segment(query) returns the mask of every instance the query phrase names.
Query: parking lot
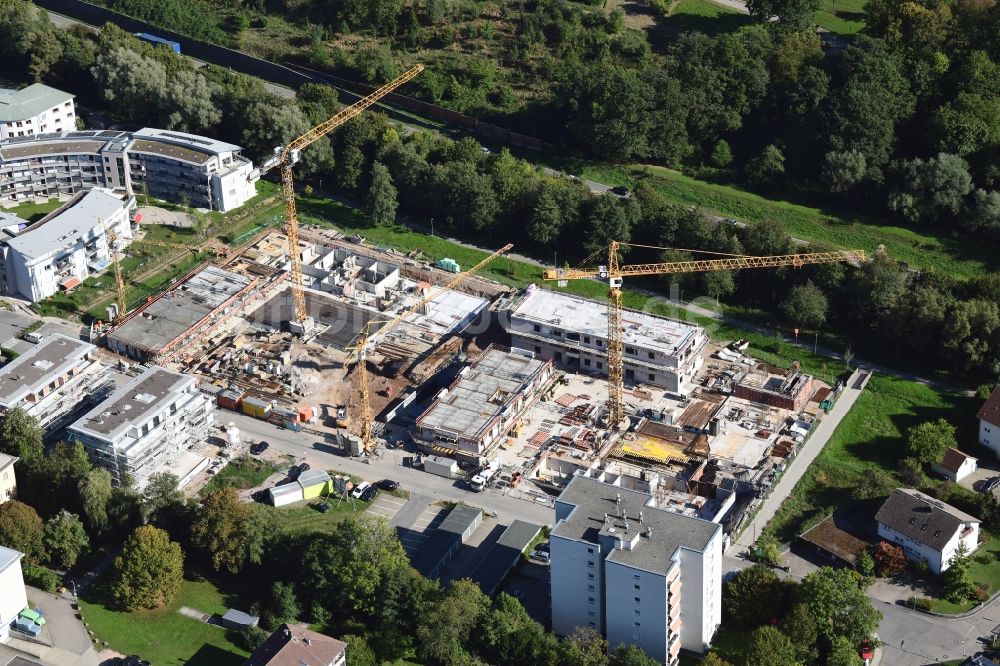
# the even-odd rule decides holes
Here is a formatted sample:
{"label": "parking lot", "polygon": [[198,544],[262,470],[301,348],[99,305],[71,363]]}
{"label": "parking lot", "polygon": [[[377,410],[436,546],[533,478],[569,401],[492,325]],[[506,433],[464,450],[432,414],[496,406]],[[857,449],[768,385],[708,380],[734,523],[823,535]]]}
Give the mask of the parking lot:
{"label": "parking lot", "polygon": [[397,529],[397,533],[404,548],[412,559],[416,557],[425,543],[430,537],[428,533],[433,531],[441,523],[448,512],[447,508],[433,504],[426,507],[413,524],[405,528]]}
{"label": "parking lot", "polygon": [[405,504],[407,500],[392,495],[384,491],[379,494],[366,511],[367,514],[374,515],[384,518],[387,521],[391,521],[393,518]]}

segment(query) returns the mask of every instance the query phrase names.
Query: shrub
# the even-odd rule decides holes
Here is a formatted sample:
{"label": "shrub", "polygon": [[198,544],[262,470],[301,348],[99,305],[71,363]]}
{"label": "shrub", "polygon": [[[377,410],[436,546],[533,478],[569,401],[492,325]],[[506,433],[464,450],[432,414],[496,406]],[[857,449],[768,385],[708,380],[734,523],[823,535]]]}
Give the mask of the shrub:
{"label": "shrub", "polygon": [[913,608],[924,611],[930,611],[932,607],[933,603],[932,599],[921,597],[911,597],[907,600],[907,604]]}
{"label": "shrub", "polygon": [[875,567],[876,574],[880,577],[889,577],[897,574],[903,571],[906,565],[906,559],[902,547],[884,540],[877,544],[874,555]]}
{"label": "shrub", "polygon": [[976,585],[973,595],[974,600],[980,603],[986,601],[989,595],[989,587],[986,585],[981,583]]}
{"label": "shrub", "polygon": [[23,576],[25,584],[31,586],[36,587],[50,593],[54,593],[61,585],[61,577],[53,571],[45,567],[30,564],[26,564],[23,569]]}
{"label": "shrub", "polygon": [[912,563],[912,570],[915,576],[924,579],[928,578],[931,574],[929,564],[924,560],[919,560]]}

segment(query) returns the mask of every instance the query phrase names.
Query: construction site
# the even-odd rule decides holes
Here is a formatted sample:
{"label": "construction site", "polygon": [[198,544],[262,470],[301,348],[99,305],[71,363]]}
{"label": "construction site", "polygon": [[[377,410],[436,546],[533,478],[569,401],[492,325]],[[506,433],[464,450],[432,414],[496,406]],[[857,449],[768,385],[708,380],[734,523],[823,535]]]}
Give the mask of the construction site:
{"label": "construction site", "polygon": [[[601,470],[622,477],[624,486],[657,495],[663,505],[737,529],[807,438],[815,422],[830,405],[837,390],[799,371],[771,367],[748,356],[746,342],[713,343],[700,326],[622,307],[621,290],[625,277],[864,261],[862,252],[833,252],[628,265],[619,265],[619,244],[609,245],[606,264],[590,268],[545,270],[538,283],[514,290],[477,274],[512,248],[506,244],[472,267],[371,246],[362,238],[298,223],[292,171],[302,149],[420,71],[418,67],[281,149],[260,170],[280,169],[287,223],[283,230],[266,231],[194,271],[136,309],[126,313],[119,277],[119,305],[107,324],[93,327],[92,339],[123,359],[192,376],[220,410],[214,421],[225,425],[227,409],[266,421],[294,436],[300,431],[347,456],[381,457],[387,448],[407,450],[409,463],[450,478],[466,479],[470,490],[493,490],[539,497],[557,495],[578,470]],[[597,280],[609,286],[607,301],[588,300],[562,289],[574,280]]]}

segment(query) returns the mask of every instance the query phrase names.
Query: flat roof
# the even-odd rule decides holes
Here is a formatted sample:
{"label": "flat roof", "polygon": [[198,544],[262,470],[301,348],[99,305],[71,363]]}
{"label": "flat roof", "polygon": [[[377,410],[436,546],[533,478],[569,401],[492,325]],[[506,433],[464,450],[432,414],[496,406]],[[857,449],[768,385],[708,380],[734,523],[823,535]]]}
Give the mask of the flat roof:
{"label": "flat roof", "polygon": [[131,134],[135,140],[147,140],[162,146],[168,144],[179,149],[185,149],[193,153],[204,155],[220,155],[228,153],[237,153],[241,150],[239,146],[207,137],[183,132],[145,127]]}
{"label": "flat roof", "polygon": [[35,392],[52,381],[56,377],[63,374],[88,353],[95,349],[95,345],[60,334],[50,334],[29,350],[0,369],[0,407],[9,408],[14,407],[29,394]]}
{"label": "flat roof", "polygon": [[32,141],[20,142],[6,142],[0,146],[0,157],[4,160],[14,160],[34,157],[69,154],[98,154],[106,143],[105,141],[87,139],[65,138],[61,135],[49,135],[36,138]]}
{"label": "flat roof", "polygon": [[[597,543],[600,535],[634,541],[630,549],[615,549],[607,557],[608,561],[615,562],[649,571],[665,573],[671,568],[673,555],[682,546],[702,553],[720,529],[720,525],[701,519],[687,516],[656,507],[651,494],[616,486],[585,476],[578,475],[573,477],[558,498],[557,502],[574,506],[568,517],[555,526],[552,535],[569,539]],[[619,517],[618,497],[622,498],[619,506],[627,521]],[[652,528],[652,536],[645,536],[646,528]],[[610,518],[605,522],[605,514]]]}
{"label": "flat roof", "polygon": [[448,515],[440,524],[437,529],[441,531],[462,535],[481,517],[482,513],[481,509],[462,504],[458,504],[452,508]]}
{"label": "flat roof", "polygon": [[[604,340],[607,336],[607,303],[601,302],[540,288],[529,288],[514,311],[514,315],[532,321]],[[703,329],[699,326],[630,309],[623,309],[623,343],[671,355],[693,340]]]}
{"label": "flat roof", "polygon": [[14,550],[0,545],[0,572],[4,571],[10,566],[21,559],[24,555],[20,551]]}
{"label": "flat roof", "polygon": [[40,83],[34,83],[20,90],[6,89],[0,88],[0,122],[9,122],[25,120],[39,115],[73,99],[74,95]]}
{"label": "flat roof", "polygon": [[195,381],[193,377],[174,372],[158,366],[153,366],[134,378],[71,425],[69,429],[76,432],[115,442],[133,425],[140,425],[162,410]]}
{"label": "flat roof", "polygon": [[463,369],[462,373],[448,389],[446,394],[439,396],[417,421],[420,426],[456,433],[460,436],[472,439],[478,438],[494,419],[502,414],[517,397],[526,390],[526,385],[538,376],[548,362],[516,352],[490,348],[472,364]]}
{"label": "flat roof", "polygon": [[214,156],[212,154],[168,143],[153,140],[135,139],[129,147],[129,152],[150,153],[197,165],[205,164]]}
{"label": "flat roof", "polygon": [[109,336],[116,341],[155,353],[180,336],[226,301],[251,283],[252,278],[210,265],[175,287],[138,313]]}
{"label": "flat roof", "polygon": [[28,227],[16,236],[8,240],[7,244],[25,258],[34,259],[54,254],[71,248],[81,239],[89,236],[92,231],[129,204],[122,198],[103,188],[94,188],[79,194],[66,204],[37,222]]}
{"label": "flat roof", "polygon": [[501,536],[475,568],[471,576],[485,594],[492,596],[506,575],[517,563],[525,549],[531,543],[541,530],[540,526],[520,520],[514,520],[504,531]]}

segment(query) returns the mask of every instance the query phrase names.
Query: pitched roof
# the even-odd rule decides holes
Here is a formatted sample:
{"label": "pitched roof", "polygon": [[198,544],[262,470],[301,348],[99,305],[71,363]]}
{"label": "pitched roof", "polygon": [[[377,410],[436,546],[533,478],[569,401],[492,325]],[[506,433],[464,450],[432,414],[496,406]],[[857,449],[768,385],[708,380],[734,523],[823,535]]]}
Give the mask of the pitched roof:
{"label": "pitched roof", "polygon": [[243,666],[326,666],[339,658],[346,648],[346,643],[307,629],[294,628],[285,624],[279,627],[249,658]]}
{"label": "pitched roof", "polygon": [[875,517],[878,522],[889,527],[913,541],[929,546],[939,551],[943,549],[963,523],[980,523],[980,520],[949,505],[914,489],[897,489],[885,502],[879,510]]}
{"label": "pitched roof", "polygon": [[1000,385],[992,393],[979,411],[977,415],[979,419],[987,422],[995,426],[1000,427]]}
{"label": "pitched roof", "polygon": [[953,447],[949,447],[946,452],[944,457],[939,466],[953,473],[957,474],[963,464],[969,459],[976,460],[977,459],[964,453]]}

